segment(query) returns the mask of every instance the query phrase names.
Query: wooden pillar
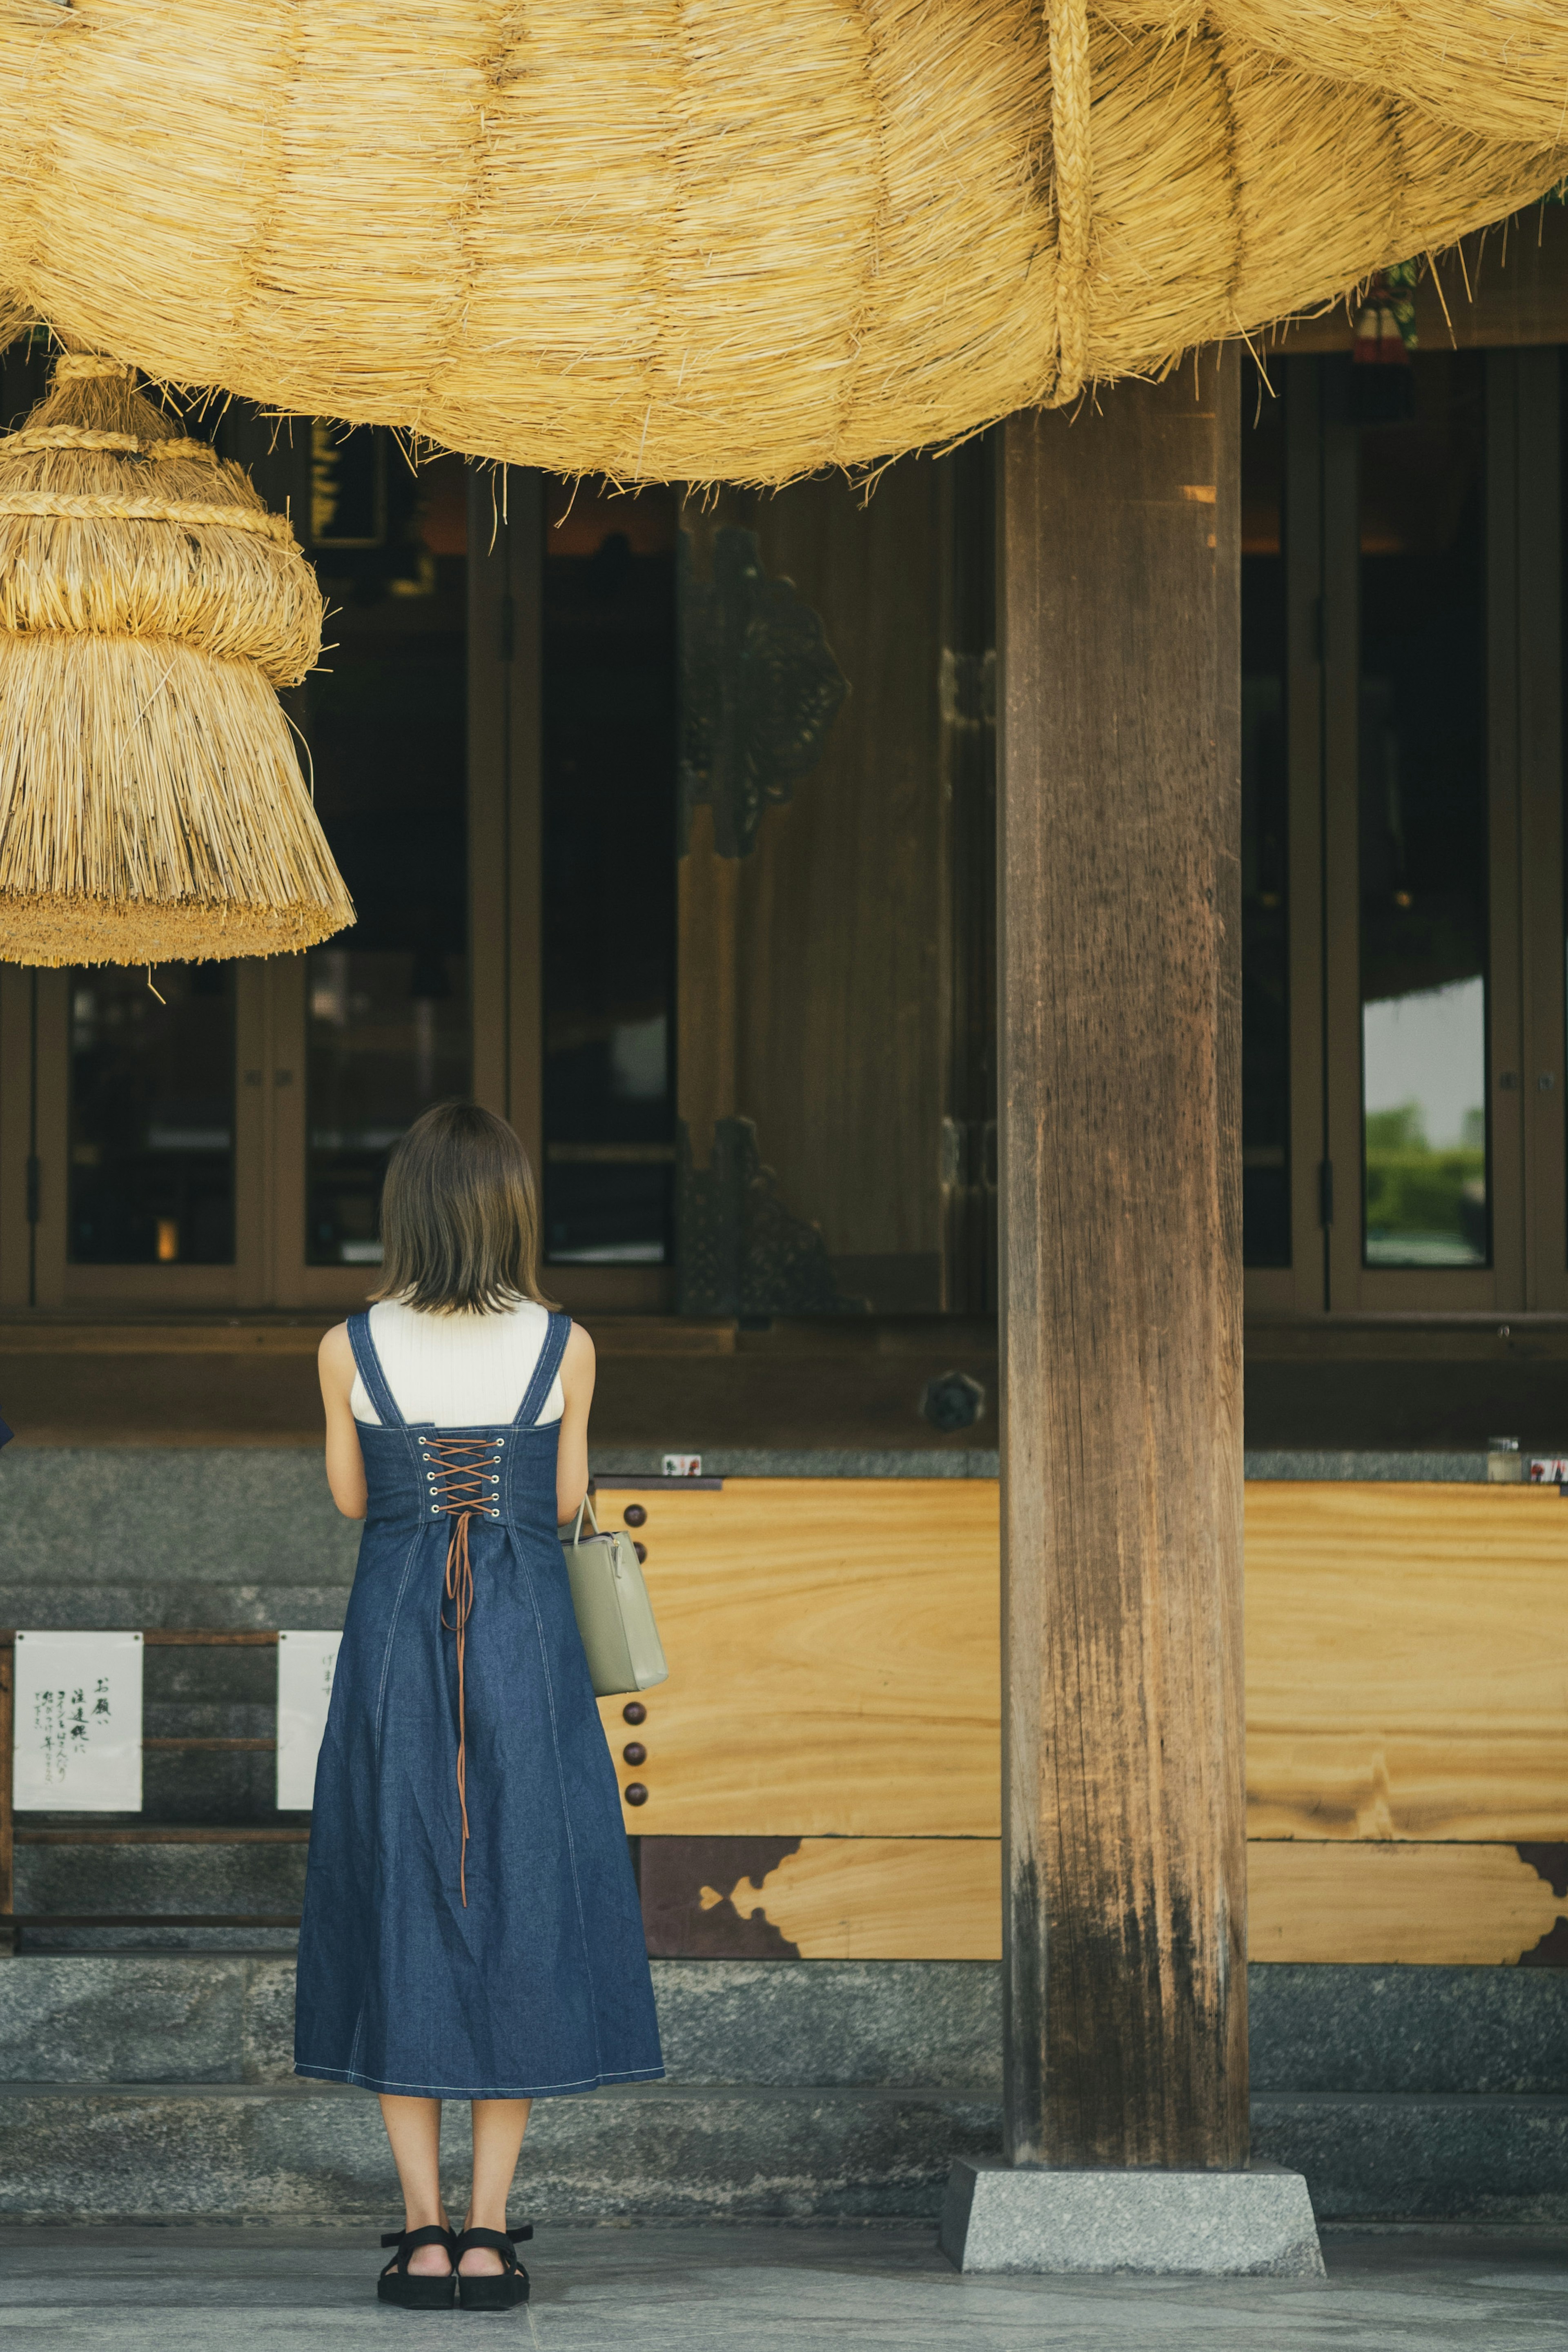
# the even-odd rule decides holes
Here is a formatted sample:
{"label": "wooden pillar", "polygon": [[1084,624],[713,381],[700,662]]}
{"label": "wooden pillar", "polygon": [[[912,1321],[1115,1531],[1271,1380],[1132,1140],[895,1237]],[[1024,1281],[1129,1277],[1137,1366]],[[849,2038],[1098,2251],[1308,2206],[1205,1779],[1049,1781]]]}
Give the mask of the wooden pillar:
{"label": "wooden pillar", "polygon": [[1239,1041],[1239,415],[1235,350],[1184,364],[1166,383],[1117,385],[1079,413],[1019,415],[1003,427],[999,575],[1003,710],[999,794],[1007,2154],[1013,2163],[1076,2167],[1240,2167],[1247,2158],[1242,1696]]}

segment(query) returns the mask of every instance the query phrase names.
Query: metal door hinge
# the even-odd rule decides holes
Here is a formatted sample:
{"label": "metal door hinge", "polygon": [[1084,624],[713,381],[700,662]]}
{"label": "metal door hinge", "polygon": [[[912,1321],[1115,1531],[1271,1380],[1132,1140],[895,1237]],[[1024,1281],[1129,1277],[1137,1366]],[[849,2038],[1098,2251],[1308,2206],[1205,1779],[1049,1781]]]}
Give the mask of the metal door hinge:
{"label": "metal door hinge", "polygon": [[1319,1163],[1318,1179],[1320,1224],[1326,1228],[1332,1226],[1334,1213],[1333,1163],[1330,1160],[1324,1160]]}
{"label": "metal door hinge", "polygon": [[26,1164],[26,1222],[31,1225],[36,1225],[41,1222],[41,1161],[38,1155],[28,1155]]}

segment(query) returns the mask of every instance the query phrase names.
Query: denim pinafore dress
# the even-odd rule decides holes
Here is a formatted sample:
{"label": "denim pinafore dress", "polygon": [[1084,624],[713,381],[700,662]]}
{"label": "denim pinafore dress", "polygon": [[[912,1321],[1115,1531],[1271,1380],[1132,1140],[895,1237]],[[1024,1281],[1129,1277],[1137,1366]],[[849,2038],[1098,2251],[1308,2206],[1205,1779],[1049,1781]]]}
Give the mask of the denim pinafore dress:
{"label": "denim pinafore dress", "polygon": [[553,1314],[536,1369],[511,1425],[456,1430],[405,1423],[384,1376],[365,1313],[348,1322],[358,1370],[383,1425],[359,1424],[369,1501],[319,1761],[298,1958],[295,2074],[405,2095],[500,2098],[580,2093],[605,2083],[658,2079],[663,2071],[645,1940],[615,1773],[592,1692],[554,1519],[558,1423],[532,1425],[553,1383],[572,1326]]}

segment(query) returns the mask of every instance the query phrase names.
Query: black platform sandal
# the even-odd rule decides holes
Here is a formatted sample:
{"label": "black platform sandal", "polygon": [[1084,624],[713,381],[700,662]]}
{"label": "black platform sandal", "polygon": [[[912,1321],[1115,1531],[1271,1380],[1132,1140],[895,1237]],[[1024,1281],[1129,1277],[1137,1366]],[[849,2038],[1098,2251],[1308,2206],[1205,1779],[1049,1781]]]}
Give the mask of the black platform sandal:
{"label": "black platform sandal", "polygon": [[[395,2257],[378,2277],[378,2301],[412,2310],[451,2310],[457,2295],[457,2240],[454,2232],[444,2225],[426,2225],[415,2230],[383,2234],[381,2246],[397,2248]],[[423,2246],[438,2244],[445,2248],[452,2266],[447,2274],[422,2275],[408,2273],[409,2254]]]}
{"label": "black platform sandal", "polygon": [[481,2228],[469,2228],[458,2234],[455,2242],[454,2264],[459,2263],[464,2252],[479,2248],[491,2249],[502,2257],[503,2270],[499,2273],[458,2276],[458,2306],[465,2311],[498,2311],[511,2308],[529,2301],[530,2284],[528,2271],[517,2262],[511,2242],[532,2239],[532,2225],[525,2224],[501,2232]]}

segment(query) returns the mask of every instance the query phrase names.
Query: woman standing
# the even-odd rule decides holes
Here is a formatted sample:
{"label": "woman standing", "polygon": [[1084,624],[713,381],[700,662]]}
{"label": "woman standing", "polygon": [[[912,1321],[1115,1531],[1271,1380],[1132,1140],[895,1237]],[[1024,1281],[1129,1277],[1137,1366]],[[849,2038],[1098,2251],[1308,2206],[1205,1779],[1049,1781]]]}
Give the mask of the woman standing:
{"label": "woman standing", "polygon": [[[374,1306],[326,1334],[320,1350],[329,1484],[340,1511],[365,1522],[321,1752],[299,1952],[295,2073],[377,2091],[405,2202],[405,2224],[378,2295],[408,2307],[501,2308],[527,2298],[505,2207],[532,2099],[663,2074],[649,1972],[615,1774],[597,1714],[556,1532],[584,1496],[595,1355],[587,1335],[540,1299],[536,1283],[537,1212],[527,1156],[506,1123],[471,1104],[452,1102],[424,1114],[393,1151],[383,1199],[384,1286]],[[451,2229],[438,2186],[440,2101],[472,2101],[473,2191],[461,2233]]]}

